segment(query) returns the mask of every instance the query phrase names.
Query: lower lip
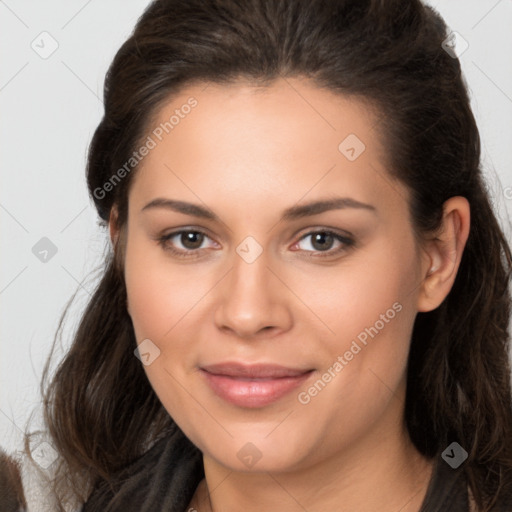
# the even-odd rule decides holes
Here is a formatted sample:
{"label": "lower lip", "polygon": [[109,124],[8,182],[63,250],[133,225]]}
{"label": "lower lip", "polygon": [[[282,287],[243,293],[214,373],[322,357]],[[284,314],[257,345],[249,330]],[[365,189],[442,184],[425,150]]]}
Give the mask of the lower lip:
{"label": "lower lip", "polygon": [[269,379],[253,380],[230,377],[222,375],[217,375],[201,370],[209,386],[218,396],[231,403],[240,407],[253,408],[263,407],[276,401],[288,394],[298,387],[311,376],[312,372],[308,372],[295,377],[288,377]]}

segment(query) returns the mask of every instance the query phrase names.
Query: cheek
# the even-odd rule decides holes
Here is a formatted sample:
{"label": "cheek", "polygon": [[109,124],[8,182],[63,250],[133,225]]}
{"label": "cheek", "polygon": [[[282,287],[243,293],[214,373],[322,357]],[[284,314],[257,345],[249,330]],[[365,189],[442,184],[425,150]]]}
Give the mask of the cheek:
{"label": "cheek", "polygon": [[403,239],[383,237],[373,243],[371,248],[361,250],[336,267],[326,268],[316,271],[314,279],[305,272],[297,272],[294,281],[294,290],[308,306],[319,322],[315,322],[320,328],[326,339],[333,340],[329,343],[332,352],[338,352],[342,349],[348,350],[352,340],[359,338],[363,342],[378,330],[379,337],[389,333],[390,343],[404,345],[409,343],[409,331],[416,315],[415,302],[419,288],[419,274],[418,269],[420,264],[412,237],[404,235]]}
{"label": "cheek", "polygon": [[[191,285],[191,278],[170,265],[163,254],[148,245],[147,240],[139,239],[134,235],[127,244],[125,260],[125,278],[129,307],[129,312],[134,329],[137,345],[144,341],[151,355],[150,364],[144,364],[144,370],[155,392],[168,411],[172,414],[187,404],[182,399],[182,390],[178,383],[184,381],[186,369],[192,365],[189,337],[184,332],[194,312],[193,306],[205,292],[196,284]],[[150,340],[149,346],[145,340]]]}
{"label": "cheek", "polygon": [[144,338],[154,338],[156,343],[165,338],[186,315],[191,308],[207,290],[207,285],[197,271],[193,274],[171,263],[162,249],[155,248],[156,242],[146,240],[143,236],[134,233],[127,243],[125,262],[125,279],[130,312],[138,343]]}
{"label": "cheek", "polygon": [[[320,385],[298,390],[293,397],[294,419],[286,422],[268,440],[270,451],[277,445],[290,446],[298,453],[313,443],[318,454],[327,456],[343,440],[350,444],[375,423],[395,401],[396,392],[404,375],[412,326],[416,312],[414,306],[414,290],[417,277],[414,250],[410,240],[374,243],[371,250],[360,253],[357,258],[347,259],[338,266],[281,266],[278,274],[287,283],[293,283],[293,294],[284,288],[279,299],[291,313],[294,328],[303,340],[308,340],[308,347],[296,347],[311,361],[318,363]],[[196,343],[208,330],[214,336],[219,334],[213,327],[213,312],[221,303],[213,302],[216,290],[209,295],[224,272],[208,267],[175,264],[134,233],[127,246],[125,264],[125,276],[131,314],[137,341],[149,338],[161,349],[161,355],[150,365],[144,367],[150,383],[168,412],[180,426],[199,446],[208,444],[203,431],[196,425],[210,425],[208,416],[190,396],[197,396],[201,403],[207,403],[203,388],[198,385],[192,372],[200,346]],[[234,433],[254,437],[257,427],[254,423],[243,424],[231,417]],[[272,422],[272,427],[264,423],[260,430],[267,434],[284,415],[280,413]],[[230,418],[226,410],[208,404],[221,418]],[[342,370],[321,378],[336,363],[343,365]],[[213,422],[210,427],[222,440],[222,434]],[[343,429],[333,429],[332,425],[342,425]]]}
{"label": "cheek", "polygon": [[199,269],[193,265],[177,265],[171,262],[167,254],[161,248],[155,248],[155,242],[149,241],[143,236],[133,232],[132,238],[128,240],[125,259],[125,278],[130,314],[136,338],[138,344],[148,339],[152,342],[149,345],[157,356],[150,364],[144,365],[144,369],[153,388],[169,412],[173,413],[186,405],[187,395],[179,384],[189,378],[196,367],[198,357],[195,343],[198,339],[198,326],[203,325],[208,305],[208,293],[216,283],[211,269]]}
{"label": "cheek", "polygon": [[[366,403],[368,411],[372,408],[369,402],[397,388],[405,373],[412,329],[416,315],[415,301],[418,291],[418,261],[412,239],[384,242],[375,246],[357,261],[316,281],[317,287],[308,297],[308,304],[330,330],[322,329],[323,334],[324,367],[321,369],[337,376],[329,384],[331,397],[342,397],[362,412],[361,403]],[[304,280],[302,294],[308,284]],[[329,375],[325,375],[325,380],[330,380]]]}

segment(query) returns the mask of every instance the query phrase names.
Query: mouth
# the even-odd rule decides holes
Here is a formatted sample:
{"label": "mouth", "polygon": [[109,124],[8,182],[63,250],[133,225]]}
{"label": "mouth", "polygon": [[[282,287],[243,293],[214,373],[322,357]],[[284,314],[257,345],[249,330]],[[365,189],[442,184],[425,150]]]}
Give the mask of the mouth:
{"label": "mouth", "polygon": [[200,372],[204,377],[207,383],[214,393],[224,400],[236,406],[248,408],[260,408],[277,401],[290,393],[306,381],[310,377],[314,370],[308,369],[289,368],[272,364],[265,364],[247,365],[236,363],[223,363],[200,367]]}

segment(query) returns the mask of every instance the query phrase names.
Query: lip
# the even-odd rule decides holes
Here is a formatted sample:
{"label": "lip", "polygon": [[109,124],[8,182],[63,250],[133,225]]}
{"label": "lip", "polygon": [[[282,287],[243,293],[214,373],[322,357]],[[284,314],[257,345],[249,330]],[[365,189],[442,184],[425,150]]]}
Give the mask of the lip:
{"label": "lip", "polygon": [[201,367],[200,371],[210,388],[220,397],[228,402],[240,407],[253,408],[263,407],[276,401],[288,394],[310,377],[313,371],[312,369],[303,369],[289,368],[273,364],[258,364],[250,365],[230,362]]}

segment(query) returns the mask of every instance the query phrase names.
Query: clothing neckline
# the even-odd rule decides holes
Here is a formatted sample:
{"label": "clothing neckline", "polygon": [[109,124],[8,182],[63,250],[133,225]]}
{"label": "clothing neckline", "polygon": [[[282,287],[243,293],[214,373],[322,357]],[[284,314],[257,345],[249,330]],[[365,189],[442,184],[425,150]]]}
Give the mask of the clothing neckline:
{"label": "clothing neckline", "polygon": [[[140,512],[151,512],[168,510],[187,512],[189,504],[199,484],[204,477],[204,471],[202,453],[181,431],[177,430],[155,442],[151,448],[132,464],[114,476],[112,488],[104,481],[97,485],[84,505],[82,512],[98,512],[106,510],[117,512],[136,509]],[[418,512],[469,512],[469,499],[464,465],[454,470],[439,455],[433,459],[434,465],[425,497]]]}
{"label": "clothing neckline", "polygon": [[421,506],[419,512],[445,512],[447,509],[451,512],[469,512],[469,495],[467,485],[467,480],[463,465],[455,469],[451,468],[444,460],[440,453],[433,459],[434,463],[430,480],[425,497]]}

